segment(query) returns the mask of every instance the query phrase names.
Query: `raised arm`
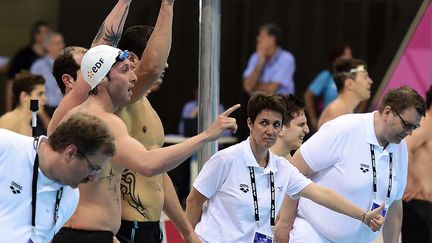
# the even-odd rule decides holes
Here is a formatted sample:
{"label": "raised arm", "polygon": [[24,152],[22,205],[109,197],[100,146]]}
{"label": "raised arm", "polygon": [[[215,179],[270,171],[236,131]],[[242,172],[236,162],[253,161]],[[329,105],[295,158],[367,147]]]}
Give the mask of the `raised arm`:
{"label": "raised arm", "polygon": [[115,47],[118,45],[123,29],[126,18],[128,14],[130,4],[133,0],[118,0],[117,4],[114,7],[104,21],[100,27],[92,43],[92,47],[103,44],[108,45]]}
{"label": "raised arm", "polygon": [[237,128],[236,119],[229,117],[232,112],[240,107],[240,105],[235,105],[217,117],[216,121],[205,131],[189,139],[182,143],[158,149],[147,151],[139,142],[128,135],[126,127],[120,120],[119,118],[115,118],[121,123],[111,127],[114,134],[116,146],[116,154],[113,159],[115,163],[129,169],[137,172],[146,176],[153,176],[170,170],[176,167],[193,154],[207,142],[215,140],[224,134],[222,133],[227,129],[233,130],[235,132]]}
{"label": "raised arm", "polygon": [[143,53],[140,61],[134,71],[137,77],[137,81],[133,89],[133,95],[130,103],[133,103],[140,99],[147,90],[151,88],[154,83],[158,80],[165,67],[170,51],[172,39],[172,24],[174,0],[162,0],[161,6],[156,24],[153,32]]}
{"label": "raised arm", "polygon": [[[127,14],[128,14],[129,6],[132,0],[119,0],[102,24],[92,44],[94,46],[104,44],[113,46],[117,46],[121,35]],[[82,75],[78,75],[74,87],[62,100],[54,113],[47,130],[49,135],[58,125],[68,111],[86,101],[88,97],[88,94],[96,84],[89,84],[83,79]]]}
{"label": "raised arm", "polygon": [[48,126],[47,133],[49,135],[54,131],[67,113],[68,111],[84,102],[88,98],[88,94],[91,90],[91,86],[83,79],[81,75],[79,75],[76,82],[74,87],[61,101],[59,105],[55,111]]}

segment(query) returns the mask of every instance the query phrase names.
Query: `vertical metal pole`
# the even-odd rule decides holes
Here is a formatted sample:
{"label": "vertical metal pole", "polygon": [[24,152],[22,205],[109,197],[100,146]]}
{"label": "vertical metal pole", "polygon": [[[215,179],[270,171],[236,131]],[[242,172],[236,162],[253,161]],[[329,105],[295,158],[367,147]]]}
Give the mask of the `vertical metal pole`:
{"label": "vertical metal pole", "polygon": [[[220,43],[220,12],[221,7],[220,0],[200,0],[199,31],[199,92],[198,97],[199,103],[198,126],[198,131],[201,132],[208,128],[218,115],[219,99],[219,79]],[[217,151],[217,142],[212,142],[205,145],[198,153],[198,170],[200,170],[205,162]]]}

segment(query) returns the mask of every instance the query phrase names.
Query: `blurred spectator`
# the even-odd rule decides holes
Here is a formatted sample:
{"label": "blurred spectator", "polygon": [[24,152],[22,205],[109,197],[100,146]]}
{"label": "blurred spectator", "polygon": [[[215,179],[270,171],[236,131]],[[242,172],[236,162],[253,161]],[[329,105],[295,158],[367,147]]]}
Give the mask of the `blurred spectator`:
{"label": "blurred spectator", "polygon": [[325,108],[320,117],[318,123],[318,129],[326,122],[344,114],[351,114],[359,104],[361,102],[369,99],[371,95],[371,86],[373,82],[369,76],[366,64],[363,60],[355,59],[337,59],[334,65],[334,74],[333,78],[336,84],[339,94],[336,99]]}
{"label": "blurred spectator", "polygon": [[[194,90],[194,100],[191,100],[184,104],[183,109],[182,107],[182,112],[180,121],[178,125],[178,133],[186,137],[191,137],[197,134],[197,121],[199,108],[198,103],[198,90],[196,87]],[[224,106],[221,104],[219,104],[219,114],[224,112],[225,110]],[[227,136],[231,135],[231,131],[225,131],[223,136]]]}
{"label": "blurred spectator", "polygon": [[8,75],[10,80],[8,82],[6,88],[5,103],[7,112],[13,109],[12,102],[12,81],[17,73],[23,70],[29,70],[31,66],[36,60],[45,55],[43,47],[43,42],[46,38],[47,35],[51,32],[51,28],[46,21],[36,21],[33,25],[30,32],[31,41],[29,45],[18,51],[12,59],[10,63],[10,66]]}
{"label": "blurred spectator", "polygon": [[[319,73],[314,79],[304,94],[304,98],[306,106],[306,110],[312,130],[315,131],[317,130],[318,120],[319,115],[325,107],[326,108],[338,95],[337,88],[332,76],[333,76],[333,68],[332,66],[336,59],[345,59],[352,58],[352,52],[350,46],[346,45],[342,45],[337,47],[330,53],[328,67]],[[318,110],[315,102],[316,102],[315,98],[321,96],[322,98],[321,102],[318,103]]]}
{"label": "blurred spectator", "polygon": [[9,69],[9,64],[10,58],[6,56],[0,56],[0,75],[7,73]]}
{"label": "blurred spectator", "polygon": [[243,86],[245,91],[251,95],[253,93],[258,91],[282,93],[287,94],[289,93],[294,94],[295,88],[293,77],[295,69],[295,61],[293,55],[280,47],[282,31],[277,25],[272,23],[263,25],[259,29],[259,33],[256,40],[256,52],[252,54],[248,62],[248,65],[243,74]]}
{"label": "blurred spectator", "polygon": [[41,129],[36,132],[38,134],[32,134],[31,124],[32,114],[30,108],[30,99],[35,99],[39,100],[39,111],[42,111],[45,104],[45,88],[44,84],[45,82],[42,76],[30,74],[29,72],[25,71],[17,74],[13,82],[14,110],[6,113],[0,117],[0,128],[4,128],[27,136],[37,136],[46,134],[46,130]]}
{"label": "blurred spectator", "polygon": [[63,37],[60,33],[53,32],[48,34],[46,38],[43,43],[43,46],[47,54],[43,57],[34,62],[30,69],[31,73],[43,76],[45,80],[46,98],[46,103],[45,110],[50,117],[51,117],[54,111],[60,102],[63,96],[52,73],[54,60],[59,55],[61,51],[65,46],[64,42]]}

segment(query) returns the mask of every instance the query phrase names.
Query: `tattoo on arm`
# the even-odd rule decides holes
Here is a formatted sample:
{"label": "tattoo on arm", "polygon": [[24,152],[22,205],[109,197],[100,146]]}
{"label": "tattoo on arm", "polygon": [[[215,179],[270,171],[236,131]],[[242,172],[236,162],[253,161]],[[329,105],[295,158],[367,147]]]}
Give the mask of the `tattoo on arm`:
{"label": "tattoo on arm", "polygon": [[117,27],[116,29],[114,26],[107,27],[105,24],[105,21],[102,23],[92,44],[94,44],[98,42],[102,39],[105,43],[106,44],[115,47],[117,46],[120,40],[122,33],[123,29],[123,25],[128,12],[129,6],[128,4],[124,9],[123,14]]}
{"label": "tattoo on arm", "polygon": [[135,172],[129,170],[125,170],[122,175],[122,180],[121,187],[120,189],[122,194],[122,198],[128,202],[128,204],[144,217],[146,220],[150,220],[148,215],[147,210],[148,209],[143,206],[139,196],[135,191],[136,183],[136,176]]}

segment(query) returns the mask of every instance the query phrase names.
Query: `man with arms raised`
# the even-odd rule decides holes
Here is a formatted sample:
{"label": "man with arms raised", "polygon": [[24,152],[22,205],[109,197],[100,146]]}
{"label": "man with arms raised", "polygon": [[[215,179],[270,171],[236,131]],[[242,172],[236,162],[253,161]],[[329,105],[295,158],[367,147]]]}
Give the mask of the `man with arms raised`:
{"label": "man with arms raised", "polygon": [[[207,142],[217,139],[226,128],[236,130],[237,126],[234,118],[226,117],[240,106],[238,105],[232,107],[218,117],[214,124],[207,130],[183,143],[164,148],[147,151],[143,145],[129,135],[125,123],[112,113],[130,101],[132,96],[131,89],[136,81],[136,76],[132,71],[127,51],[123,51],[106,45],[101,45],[90,49],[84,56],[81,65],[84,78],[88,83],[95,84],[99,83],[93,90],[87,101],[69,111],[66,117],[77,112],[82,112],[94,114],[109,124],[116,140],[116,154],[112,161],[106,166],[102,172],[100,181],[80,187],[81,199],[76,212],[63,230],[57,236],[55,240],[62,242],[67,239],[70,232],[76,236],[75,240],[80,239],[93,231],[104,232],[105,237],[117,233],[120,225],[121,213],[121,198],[120,187],[121,173],[127,168],[147,176],[152,176],[169,170],[177,166]],[[75,229],[79,229],[80,237]]]}
{"label": "man with arms raised", "polygon": [[[121,193],[122,191],[122,224],[116,237],[122,242],[161,242],[162,238],[159,220],[160,220],[162,210],[166,213],[180,231],[187,242],[198,242],[199,240],[182,209],[177,197],[174,187],[170,178],[167,173],[156,175],[151,177],[147,177],[131,170],[126,169],[122,176]],[[149,150],[162,147],[164,140],[164,131],[162,123],[158,115],[151,105],[147,98],[144,95],[141,99],[120,109],[116,113],[125,123],[128,129],[129,134],[140,142]],[[142,53],[146,46],[152,32],[154,28],[147,26],[132,26],[125,31],[119,44],[119,48],[131,50],[131,55],[134,56],[133,60],[140,61]],[[157,82],[162,82],[162,77],[159,77]],[[154,80],[147,80],[147,82],[154,82]]]}

